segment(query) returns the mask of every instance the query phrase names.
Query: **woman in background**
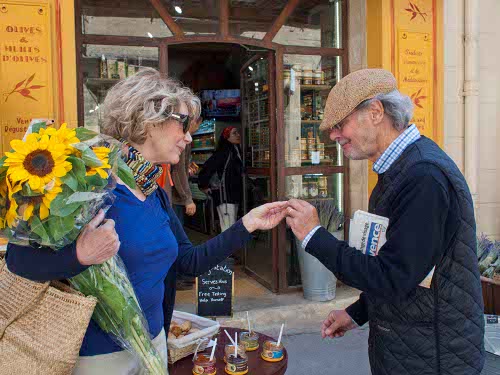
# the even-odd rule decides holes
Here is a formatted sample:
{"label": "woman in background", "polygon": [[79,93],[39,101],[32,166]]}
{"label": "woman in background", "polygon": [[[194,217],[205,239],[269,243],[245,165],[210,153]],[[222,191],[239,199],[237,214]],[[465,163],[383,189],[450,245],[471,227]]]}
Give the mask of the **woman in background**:
{"label": "woman in background", "polygon": [[219,139],[216,150],[203,166],[199,173],[198,179],[198,183],[200,190],[211,195],[218,213],[222,232],[227,229],[236,222],[239,205],[243,198],[243,167],[242,156],[240,147],[241,139],[238,129],[230,125],[224,129]]}

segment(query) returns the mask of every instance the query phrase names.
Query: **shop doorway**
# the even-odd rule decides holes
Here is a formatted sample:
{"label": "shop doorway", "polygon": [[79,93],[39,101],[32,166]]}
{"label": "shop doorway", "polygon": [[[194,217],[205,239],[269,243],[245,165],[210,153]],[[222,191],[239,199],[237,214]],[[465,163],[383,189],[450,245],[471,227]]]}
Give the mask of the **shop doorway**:
{"label": "shop doorway", "polygon": [[[241,201],[238,205],[238,217],[242,216],[254,207],[276,200],[276,128],[275,55],[274,51],[258,47],[223,43],[176,44],[168,46],[168,64],[165,70],[170,77],[177,79],[194,91],[201,98],[203,121],[198,131],[193,134],[193,141],[191,149],[191,160],[202,169],[206,167],[207,161],[216,151],[218,140],[224,128],[236,127],[241,135],[241,156],[244,172],[241,178],[241,184],[233,184],[242,187]],[[274,292],[278,291],[278,259],[277,230],[256,233],[251,243],[235,255],[235,260],[240,269]],[[193,243],[202,243],[221,232],[220,222],[216,207],[220,201],[219,197],[206,194],[199,189],[199,175],[195,174],[189,177],[189,185],[197,208],[194,216],[183,216],[186,232]]]}

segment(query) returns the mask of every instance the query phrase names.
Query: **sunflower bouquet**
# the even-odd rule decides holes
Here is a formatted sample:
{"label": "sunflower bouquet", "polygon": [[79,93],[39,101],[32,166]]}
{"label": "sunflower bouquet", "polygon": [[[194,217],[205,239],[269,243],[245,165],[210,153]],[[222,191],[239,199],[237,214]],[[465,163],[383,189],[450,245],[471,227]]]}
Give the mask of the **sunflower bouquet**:
{"label": "sunflower bouquet", "polygon": [[[30,130],[23,140],[11,140],[11,149],[0,161],[0,234],[16,245],[36,247],[48,247],[56,251],[76,240],[84,226],[102,209],[108,208],[112,203],[116,177],[132,188],[136,187],[132,172],[121,157],[121,144],[115,140],[84,128],[70,129],[64,123],[57,129],[38,123],[30,126]],[[146,321],[121,259],[117,255],[104,263],[91,266],[85,271],[69,280],[74,287],[86,295],[92,295],[99,299],[92,318],[104,331],[108,333],[124,348],[136,355],[150,374],[167,374],[166,366],[152,344]]]}

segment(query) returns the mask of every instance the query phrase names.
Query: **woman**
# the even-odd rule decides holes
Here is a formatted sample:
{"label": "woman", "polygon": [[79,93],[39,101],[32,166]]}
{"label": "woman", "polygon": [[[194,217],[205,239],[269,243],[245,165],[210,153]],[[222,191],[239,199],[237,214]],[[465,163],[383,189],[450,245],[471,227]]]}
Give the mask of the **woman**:
{"label": "woman", "polygon": [[238,209],[238,204],[242,201],[243,193],[243,166],[241,152],[240,148],[241,138],[237,128],[230,126],[224,129],[219,139],[216,150],[203,166],[199,173],[198,181],[198,185],[201,190],[206,193],[210,193],[218,213],[222,232],[229,228],[236,220]]}
{"label": "woman", "polygon": [[[224,233],[200,246],[192,246],[170,205],[166,193],[155,182],[161,174],[160,164],[176,164],[186,145],[192,142],[189,127],[200,114],[200,101],[190,90],[171,80],[162,76],[155,69],[145,69],[139,73],[116,84],[109,92],[105,100],[105,114],[102,132],[123,141],[125,160],[134,172],[137,188],[132,190],[118,180],[114,193],[116,198],[107,215],[107,219],[102,211],[86,226],[76,242],[56,252],[46,248],[37,249],[9,244],[6,259],[8,267],[12,272],[29,279],[41,281],[70,278],[85,270],[89,265],[102,263],[119,251],[144,313],[154,343],[166,362],[166,333],[170,324],[175,298],[175,282],[177,272],[191,276],[203,274],[241,247],[251,238],[250,233],[257,229],[271,229],[285,216],[285,203],[279,202],[262,206],[254,209]],[[95,322],[91,321],[84,339],[74,374],[141,374],[140,364],[101,330]]]}

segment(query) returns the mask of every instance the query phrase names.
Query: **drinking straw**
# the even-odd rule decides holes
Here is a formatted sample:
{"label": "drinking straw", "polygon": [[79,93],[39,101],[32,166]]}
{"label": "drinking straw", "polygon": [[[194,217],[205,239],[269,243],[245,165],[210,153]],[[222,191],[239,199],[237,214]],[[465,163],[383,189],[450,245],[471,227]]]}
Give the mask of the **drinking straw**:
{"label": "drinking straw", "polygon": [[279,337],[278,339],[277,346],[279,346],[281,341],[283,330],[284,326],[284,322],[281,327]]}
{"label": "drinking straw", "polygon": [[249,315],[248,311],[245,313],[247,313],[247,317],[248,327],[249,333],[251,333],[251,328],[250,324]]}
{"label": "drinking straw", "polygon": [[238,358],[237,351],[238,347],[237,349],[237,334],[235,331],[235,358]]}
{"label": "drinking straw", "polygon": [[199,350],[199,348],[203,341],[201,340],[199,340],[198,344],[195,350],[193,358],[193,363],[195,359],[196,359],[198,350]]}
{"label": "drinking straw", "polygon": [[211,352],[210,361],[212,361],[214,356],[215,351],[217,343],[217,338],[216,338],[214,343],[213,348]]}
{"label": "drinking straw", "polygon": [[235,343],[231,336],[229,334],[225,329],[224,331],[225,333],[229,339],[232,344],[235,345]]}

